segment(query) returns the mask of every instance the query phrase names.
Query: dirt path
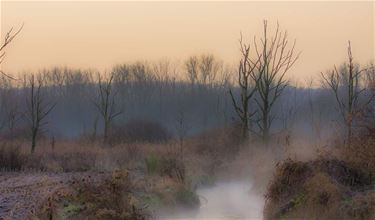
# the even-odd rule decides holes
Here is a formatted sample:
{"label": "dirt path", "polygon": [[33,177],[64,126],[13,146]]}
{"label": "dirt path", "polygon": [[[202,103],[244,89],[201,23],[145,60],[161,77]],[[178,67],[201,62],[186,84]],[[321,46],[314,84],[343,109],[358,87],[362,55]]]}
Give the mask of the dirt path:
{"label": "dirt path", "polygon": [[58,195],[62,191],[71,189],[78,182],[83,180],[87,181],[87,180],[95,182],[102,180],[101,175],[90,173],[64,173],[60,174],[44,173],[0,173],[0,220],[17,219],[32,219],[34,211],[39,209],[42,204],[43,204],[52,196]]}

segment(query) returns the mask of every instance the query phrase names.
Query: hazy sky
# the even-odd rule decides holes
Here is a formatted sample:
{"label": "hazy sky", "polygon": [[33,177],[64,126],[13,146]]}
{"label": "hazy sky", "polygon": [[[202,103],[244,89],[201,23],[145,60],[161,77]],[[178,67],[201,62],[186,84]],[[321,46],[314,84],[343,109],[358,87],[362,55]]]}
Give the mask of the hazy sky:
{"label": "hazy sky", "polygon": [[107,71],[112,65],[123,62],[139,60],[156,60],[163,58],[183,60],[190,55],[205,53],[213,53],[229,63],[235,64],[239,56],[238,45],[239,34],[241,30],[245,38],[251,40],[253,36],[262,34],[262,19],[269,19],[270,27],[274,27],[278,20],[282,29],[287,29],[291,40],[297,39],[297,49],[302,51],[301,57],[290,74],[303,80],[344,61],[346,57],[347,40],[351,40],[355,59],[365,64],[374,58],[374,2],[288,2],[284,1],[270,2],[126,2],[83,1],[77,2],[56,1],[52,2],[42,1],[1,1],[1,28],[2,36],[12,26],[17,27],[24,23],[24,28],[19,36],[7,49],[7,56],[2,66],[3,70],[13,74],[22,71],[34,71],[41,68],[55,66],[89,67]]}

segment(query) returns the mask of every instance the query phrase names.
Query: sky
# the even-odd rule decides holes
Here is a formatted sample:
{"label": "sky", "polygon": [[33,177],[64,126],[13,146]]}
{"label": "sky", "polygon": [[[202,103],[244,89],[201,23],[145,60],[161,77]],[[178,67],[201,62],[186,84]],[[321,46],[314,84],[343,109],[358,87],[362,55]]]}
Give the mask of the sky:
{"label": "sky", "polygon": [[264,18],[268,20],[270,30],[274,29],[278,21],[281,28],[288,31],[290,41],[297,40],[296,50],[301,52],[300,58],[290,72],[290,77],[303,81],[317,76],[322,72],[346,60],[347,41],[351,41],[354,59],[364,65],[374,59],[374,2],[322,1],[317,2],[299,1],[268,1],[260,2],[226,1],[222,2],[212,1],[160,1],[139,2],[117,1],[17,1],[1,0],[0,4],[1,8],[1,40],[3,41],[5,33],[12,27],[16,28],[24,24],[24,28],[19,35],[6,50],[6,57],[0,69],[9,74],[25,73],[55,66],[65,66],[83,68],[92,68],[107,72],[115,64],[140,60],[156,61],[161,59],[178,60],[182,63],[188,56],[211,52],[229,64],[237,64],[240,55],[238,41],[241,31],[245,41],[251,41],[254,36],[261,36]]}

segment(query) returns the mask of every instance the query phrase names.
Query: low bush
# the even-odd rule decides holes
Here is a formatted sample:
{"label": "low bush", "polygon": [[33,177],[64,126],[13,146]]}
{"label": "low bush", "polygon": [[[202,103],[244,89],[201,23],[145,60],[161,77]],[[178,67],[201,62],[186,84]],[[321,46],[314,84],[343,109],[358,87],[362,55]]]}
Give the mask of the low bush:
{"label": "low bush", "polygon": [[374,181],[368,176],[366,172],[353,166],[351,163],[337,159],[327,159],[319,158],[315,160],[306,162],[296,161],[289,159],[278,165],[274,177],[269,186],[266,194],[265,219],[278,219],[282,218],[289,219],[295,218],[300,219],[372,219],[375,213],[375,203],[372,196],[374,187]]}
{"label": "low bush", "polygon": [[[61,206],[62,211],[56,210],[57,215],[58,213],[57,220],[69,214],[69,219],[91,219],[124,220],[145,220],[146,214],[132,202],[132,196],[131,192],[133,187],[128,175],[128,171],[124,170],[116,170],[111,174],[113,175],[98,183],[95,183],[91,181],[85,181],[77,182],[75,186],[74,185],[75,192],[68,195],[64,198],[58,201],[65,203]],[[59,204],[55,204],[56,207],[59,207]],[[71,210],[69,213],[66,211]]]}
{"label": "low bush", "polygon": [[139,119],[131,119],[126,124],[122,125],[114,125],[111,130],[111,134],[109,139],[113,144],[120,143],[133,143],[138,142],[157,143],[161,143],[165,142],[171,138],[170,132],[163,126],[159,123],[154,121]]}
{"label": "low bush", "polygon": [[311,176],[311,168],[305,163],[298,161],[294,161],[288,158],[284,163],[278,164],[276,170],[274,178],[269,187],[266,197],[275,201],[279,201],[290,195],[296,193],[293,191],[298,190],[299,185],[303,184],[307,177]]}
{"label": "low bush", "polygon": [[239,128],[237,124],[232,125],[211,130],[202,134],[192,138],[190,142],[196,153],[210,155],[214,160],[219,161],[225,159],[232,159],[236,156],[240,149],[241,145],[243,141],[241,137]]}
{"label": "low bush", "polygon": [[146,168],[148,173],[151,174],[157,174],[163,176],[167,176],[176,180],[182,183],[185,181],[185,167],[182,161],[173,156],[161,156],[151,155],[145,158],[145,160]]}
{"label": "low bush", "polygon": [[264,213],[266,219],[290,218],[329,219],[374,219],[375,213],[375,132],[368,130],[362,130],[361,134],[357,131],[353,137],[350,146],[336,146],[334,155],[321,155],[316,159],[305,162],[297,161],[289,159],[281,163],[277,168],[273,179],[268,187],[267,196],[267,200]]}
{"label": "low bush", "polygon": [[0,169],[10,171],[18,171],[22,169],[27,160],[27,159],[26,155],[22,154],[19,146],[11,144],[4,144],[0,146]]}
{"label": "low bush", "polygon": [[160,174],[162,169],[162,161],[161,157],[155,155],[151,155],[145,158],[145,160],[146,168],[148,173],[151,174]]}
{"label": "low bush", "polygon": [[353,143],[351,146],[344,147],[342,150],[342,156],[341,154],[342,159],[346,161],[356,168],[364,172],[373,180],[375,180],[375,132],[370,134],[363,134],[359,136],[354,138]]}

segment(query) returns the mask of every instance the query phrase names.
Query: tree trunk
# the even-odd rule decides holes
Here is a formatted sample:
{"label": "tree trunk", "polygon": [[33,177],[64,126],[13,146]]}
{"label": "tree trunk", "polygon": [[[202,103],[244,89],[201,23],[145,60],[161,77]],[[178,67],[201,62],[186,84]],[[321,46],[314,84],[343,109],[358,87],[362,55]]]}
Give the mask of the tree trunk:
{"label": "tree trunk", "polygon": [[31,153],[34,153],[36,145],[37,130],[35,128],[32,132],[32,140],[31,149]]}
{"label": "tree trunk", "polygon": [[349,147],[351,146],[352,134],[352,124],[351,119],[348,120],[350,120],[347,125],[347,146]]}
{"label": "tree trunk", "polygon": [[264,99],[264,103],[263,108],[264,106],[263,113],[263,118],[262,123],[263,129],[262,136],[264,143],[267,143],[269,138],[269,106],[267,98],[265,101]]}
{"label": "tree trunk", "polygon": [[242,139],[243,137],[245,141],[248,137],[249,127],[248,121],[249,121],[248,109],[248,105],[247,92],[248,94],[247,88],[242,90],[243,109],[242,127]]}
{"label": "tree trunk", "polygon": [[103,139],[104,143],[107,143],[108,139],[109,130],[110,126],[110,119],[106,119],[104,125],[104,135]]}

